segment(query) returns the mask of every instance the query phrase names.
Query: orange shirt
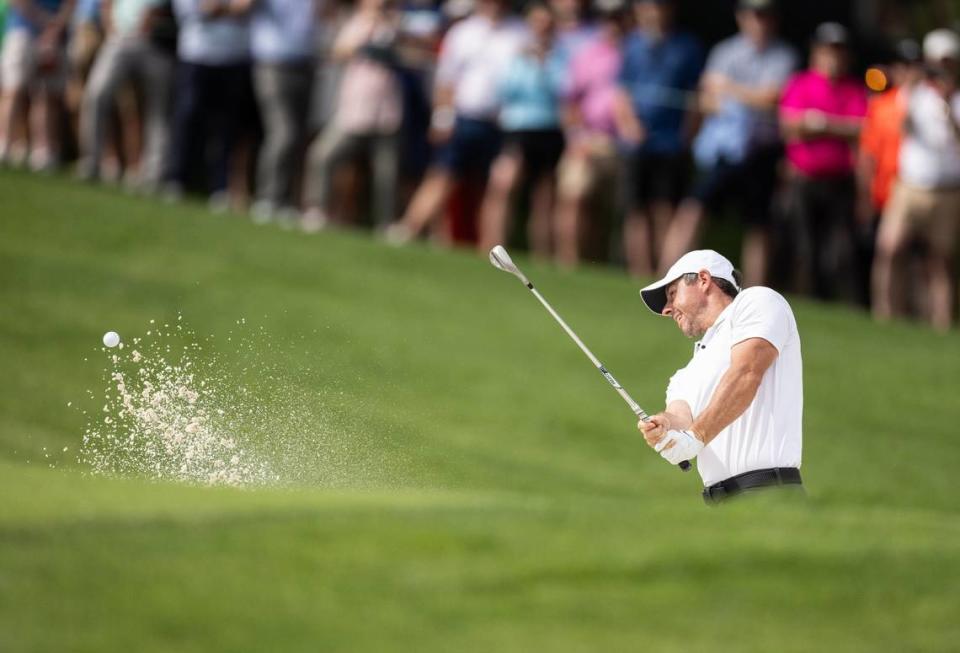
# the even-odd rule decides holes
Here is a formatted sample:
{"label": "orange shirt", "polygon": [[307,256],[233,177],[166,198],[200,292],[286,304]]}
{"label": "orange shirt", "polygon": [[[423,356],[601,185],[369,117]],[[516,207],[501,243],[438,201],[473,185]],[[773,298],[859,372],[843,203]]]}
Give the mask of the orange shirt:
{"label": "orange shirt", "polygon": [[875,174],[871,184],[871,197],[875,207],[879,210],[884,206],[889,196],[892,184],[897,174],[899,152],[903,125],[906,113],[906,93],[896,88],[872,97],[869,101],[866,117],[861,130],[860,143],[861,150],[873,158],[875,165]]}

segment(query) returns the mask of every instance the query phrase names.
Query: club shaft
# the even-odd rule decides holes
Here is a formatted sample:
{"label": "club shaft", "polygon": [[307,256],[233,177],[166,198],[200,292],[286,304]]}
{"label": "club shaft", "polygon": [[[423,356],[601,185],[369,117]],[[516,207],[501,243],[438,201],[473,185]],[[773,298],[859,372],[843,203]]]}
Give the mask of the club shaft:
{"label": "club shaft", "polygon": [[[636,416],[643,421],[649,421],[649,416],[626,391],[577,335],[531,283],[527,281],[526,285],[538,300],[582,351],[627,404]],[[690,469],[690,461],[684,461],[678,465],[684,472]]]}
{"label": "club shaft", "polygon": [[569,336],[590,360],[639,418],[647,421],[648,415],[615,379],[599,360],[562,318],[536,289],[530,284],[529,289]]}

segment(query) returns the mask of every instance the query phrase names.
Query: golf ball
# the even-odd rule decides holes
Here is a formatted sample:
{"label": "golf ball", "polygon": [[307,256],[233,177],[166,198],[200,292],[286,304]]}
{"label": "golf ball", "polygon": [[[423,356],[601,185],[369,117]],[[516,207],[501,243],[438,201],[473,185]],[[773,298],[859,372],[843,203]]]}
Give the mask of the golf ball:
{"label": "golf ball", "polygon": [[102,339],[104,346],[111,348],[117,346],[120,342],[120,338],[119,334],[113,331],[109,331],[105,333]]}

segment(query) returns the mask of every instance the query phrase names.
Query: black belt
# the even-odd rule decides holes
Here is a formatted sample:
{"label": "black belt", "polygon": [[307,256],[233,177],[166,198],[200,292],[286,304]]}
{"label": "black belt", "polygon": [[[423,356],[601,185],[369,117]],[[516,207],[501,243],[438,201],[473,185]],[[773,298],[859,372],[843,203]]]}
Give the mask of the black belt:
{"label": "black belt", "polygon": [[798,468],[773,468],[746,472],[732,477],[703,489],[703,500],[709,505],[717,504],[749,489],[787,485],[803,485]]}

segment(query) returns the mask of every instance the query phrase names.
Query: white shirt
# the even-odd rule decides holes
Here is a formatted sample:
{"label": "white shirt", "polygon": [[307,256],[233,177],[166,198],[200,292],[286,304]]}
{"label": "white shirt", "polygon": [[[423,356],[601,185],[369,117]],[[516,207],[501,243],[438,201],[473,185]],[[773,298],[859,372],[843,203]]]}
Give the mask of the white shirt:
{"label": "white shirt", "polygon": [[[960,146],[946,113],[942,97],[928,85],[922,82],[912,91],[908,100],[906,127],[900,151],[899,166],[899,178],[909,186],[925,189],[960,188]],[[955,93],[950,100],[950,108],[955,120],[960,121],[960,93]]]}
{"label": "white shirt", "polygon": [[454,108],[458,114],[475,119],[495,120],[499,111],[498,94],[499,83],[511,61],[522,48],[528,37],[524,23],[514,18],[504,18],[497,22],[492,22],[484,16],[474,15],[456,24],[447,34],[442,43],[436,74],[436,84],[454,85]]}
{"label": "white shirt", "polygon": [[768,341],[777,349],[778,355],[764,375],[755,397],[744,413],[718,434],[696,458],[705,487],[747,471],[778,467],[800,467],[802,443],[802,366],[800,342],[796,322],[790,306],[782,296],[769,288],[753,287],[740,292],[695,346],[694,356],[688,365],[674,374],[667,389],[667,404],[681,399],[688,404],[695,419],[706,409],[722,377],[731,364],[731,347],[745,340],[758,337]]}

